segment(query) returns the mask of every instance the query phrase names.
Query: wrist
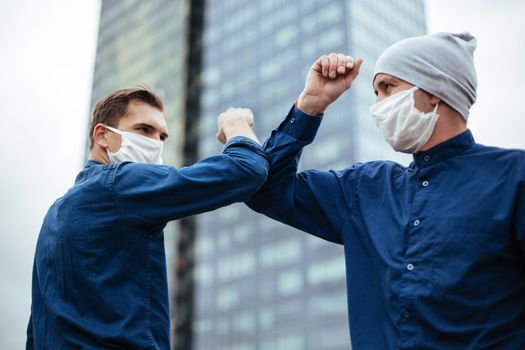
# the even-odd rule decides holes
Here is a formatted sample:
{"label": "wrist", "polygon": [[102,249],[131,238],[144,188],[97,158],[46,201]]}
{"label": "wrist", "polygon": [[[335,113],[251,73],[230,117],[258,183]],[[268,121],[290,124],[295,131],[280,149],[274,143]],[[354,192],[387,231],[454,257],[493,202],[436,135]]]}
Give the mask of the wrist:
{"label": "wrist", "polygon": [[304,113],[311,116],[317,116],[322,114],[328,106],[329,104],[323,101],[323,99],[317,96],[309,95],[303,91],[300,95],[296,103],[296,108],[297,108]]}
{"label": "wrist", "polygon": [[243,119],[234,119],[226,121],[225,121],[222,127],[223,130],[226,136],[240,132],[241,132],[251,128],[250,127],[247,121]]}
{"label": "wrist", "polygon": [[238,119],[228,121],[223,124],[222,130],[224,134],[226,142],[230,139],[237,136],[242,136],[247,137],[259,143],[259,142],[252,128],[246,119],[242,119],[240,120]]}

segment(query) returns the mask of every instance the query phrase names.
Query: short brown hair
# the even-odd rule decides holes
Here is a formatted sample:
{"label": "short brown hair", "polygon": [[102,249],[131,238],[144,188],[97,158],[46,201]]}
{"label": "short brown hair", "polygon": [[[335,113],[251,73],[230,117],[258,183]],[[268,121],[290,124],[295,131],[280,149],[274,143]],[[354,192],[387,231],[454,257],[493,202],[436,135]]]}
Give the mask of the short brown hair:
{"label": "short brown hair", "polygon": [[100,123],[102,123],[109,126],[116,127],[120,119],[126,115],[129,102],[133,100],[141,101],[159,109],[160,111],[164,111],[164,105],[161,97],[147,86],[138,86],[138,87],[122,89],[113,92],[108,95],[96,103],[93,112],[92,121],[89,134],[90,144],[90,148],[92,148],[94,144],[93,134],[95,126]]}

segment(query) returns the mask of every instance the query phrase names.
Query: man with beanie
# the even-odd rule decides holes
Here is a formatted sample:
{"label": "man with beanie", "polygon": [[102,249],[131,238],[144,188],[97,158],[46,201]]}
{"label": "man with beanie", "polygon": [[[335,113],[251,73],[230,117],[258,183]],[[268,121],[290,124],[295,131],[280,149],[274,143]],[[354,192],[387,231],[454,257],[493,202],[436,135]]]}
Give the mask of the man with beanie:
{"label": "man with beanie", "polygon": [[466,125],[470,108],[475,101],[477,81],[473,61],[476,40],[470,33],[439,33],[402,40],[389,48],[377,59],[373,83],[378,102],[370,110],[386,140],[395,150],[413,154],[413,162],[407,167],[388,161],[359,163],[340,171],[309,170],[296,173],[302,149],[313,141],[325,109],[352,85],[363,60],[335,54],[321,57],[310,69],[304,89],[291,111],[265,144],[270,170],[267,182],[247,204],[253,209],[277,220],[329,241],[345,245],[349,322],[353,348],[357,350],[402,349],[525,349],[525,152],[478,145]]}

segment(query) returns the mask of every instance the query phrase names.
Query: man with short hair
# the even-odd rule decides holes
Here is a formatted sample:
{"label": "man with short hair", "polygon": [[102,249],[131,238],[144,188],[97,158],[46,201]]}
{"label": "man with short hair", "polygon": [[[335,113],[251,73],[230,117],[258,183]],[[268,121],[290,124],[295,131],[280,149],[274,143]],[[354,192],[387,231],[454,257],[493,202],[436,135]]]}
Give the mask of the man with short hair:
{"label": "man with short hair", "polygon": [[266,179],[268,166],[266,157],[252,129],[253,117],[249,109],[230,109],[218,117],[219,138],[225,145],[222,154],[204,159],[190,166],[179,169],[161,165],[163,144],[168,135],[162,99],[148,88],[132,88],[115,91],[96,104],[90,129],[91,151],[86,167],[78,175],[73,187],[53,204],[45,217],[37,243],[33,271],[31,315],[28,328],[27,349],[169,349],[169,311],[163,229],[169,221],[211,210],[250,198]]}
{"label": "man with short hair", "polygon": [[359,163],[340,171],[309,170],[296,173],[302,149],[313,141],[325,109],[352,85],[363,60],[335,54],[321,57],[309,71],[305,88],[286,118],[265,144],[270,166],[268,181],[247,204],[253,209],[277,220],[329,241],[344,245],[346,265],[349,321],[353,348],[357,350],[400,349],[525,349],[525,152],[478,145],[466,125],[470,108],[476,98],[476,74],[473,62],[476,39],[468,33],[439,33],[402,40],[389,48],[377,59],[373,83],[378,102],[371,107],[371,112],[386,141],[397,151],[413,154],[414,161],[407,167],[388,161]]}

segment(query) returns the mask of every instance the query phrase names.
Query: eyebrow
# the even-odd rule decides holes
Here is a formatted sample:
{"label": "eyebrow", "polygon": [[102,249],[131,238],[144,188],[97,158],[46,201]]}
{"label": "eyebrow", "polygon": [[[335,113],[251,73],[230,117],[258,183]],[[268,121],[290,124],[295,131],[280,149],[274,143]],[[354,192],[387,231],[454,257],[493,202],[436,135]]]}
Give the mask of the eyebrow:
{"label": "eyebrow", "polygon": [[385,75],[380,76],[376,81],[374,81],[373,85],[374,93],[378,94],[377,93],[376,85],[377,87],[381,86],[382,84],[389,83],[394,83],[399,80],[397,78]]}
{"label": "eyebrow", "polygon": [[[144,127],[149,128],[154,130],[156,129],[153,125],[146,123],[138,123],[133,126],[135,127]],[[160,136],[165,139],[166,139],[170,136],[167,133],[163,132],[161,132]]]}
{"label": "eyebrow", "polygon": [[377,85],[384,84],[382,83],[389,82],[395,82],[395,78],[384,75],[383,75],[376,81]]}

